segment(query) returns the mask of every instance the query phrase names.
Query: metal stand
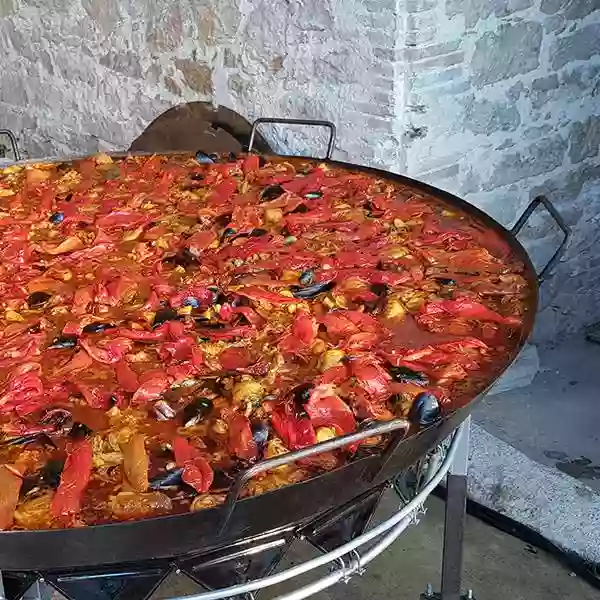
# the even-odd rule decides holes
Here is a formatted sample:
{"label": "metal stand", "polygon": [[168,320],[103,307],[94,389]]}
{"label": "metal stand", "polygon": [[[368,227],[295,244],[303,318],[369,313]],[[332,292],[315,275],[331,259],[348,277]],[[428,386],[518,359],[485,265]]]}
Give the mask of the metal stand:
{"label": "metal stand", "polygon": [[441,594],[435,594],[431,585],[427,586],[426,592],[421,596],[421,600],[470,600],[474,598],[472,590],[468,590],[465,596],[461,593],[464,529],[466,521],[467,477],[470,427],[471,417],[468,418],[464,425],[464,431],[458,443],[454,459],[448,471],[446,487],[446,499],[443,550],[441,582]]}

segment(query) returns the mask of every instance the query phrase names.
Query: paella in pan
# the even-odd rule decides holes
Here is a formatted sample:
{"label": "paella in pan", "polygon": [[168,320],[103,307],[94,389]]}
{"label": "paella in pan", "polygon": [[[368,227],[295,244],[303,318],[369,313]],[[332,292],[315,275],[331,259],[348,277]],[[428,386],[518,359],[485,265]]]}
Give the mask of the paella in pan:
{"label": "paella in pan", "polygon": [[[407,416],[416,427],[429,425],[482,392],[513,357],[522,340],[529,292],[522,264],[502,238],[459,209],[401,183],[314,160],[251,156],[219,158],[167,155],[113,157],[101,155],[80,160],[9,166],[0,171],[0,529],[43,529],[75,527],[199,510],[219,505],[236,474],[253,463],[354,431],[372,422]],[[340,466],[361,452],[376,451],[382,440],[375,438],[268,472],[252,480],[245,493],[253,496]]]}

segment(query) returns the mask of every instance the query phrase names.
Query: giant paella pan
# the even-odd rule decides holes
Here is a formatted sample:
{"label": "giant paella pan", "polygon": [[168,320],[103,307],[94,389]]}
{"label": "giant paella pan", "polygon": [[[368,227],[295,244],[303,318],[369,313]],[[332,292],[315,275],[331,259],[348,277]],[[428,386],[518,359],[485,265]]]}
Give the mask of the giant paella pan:
{"label": "giant paella pan", "polygon": [[270,155],[132,154],[13,164],[0,171],[0,529],[0,565],[13,569],[52,569],[173,556],[226,543],[302,520],[357,496],[422,456],[452,430],[514,358],[531,332],[537,304],[537,279],[528,256],[514,236],[489,217],[457,197],[399,175],[335,161]]}

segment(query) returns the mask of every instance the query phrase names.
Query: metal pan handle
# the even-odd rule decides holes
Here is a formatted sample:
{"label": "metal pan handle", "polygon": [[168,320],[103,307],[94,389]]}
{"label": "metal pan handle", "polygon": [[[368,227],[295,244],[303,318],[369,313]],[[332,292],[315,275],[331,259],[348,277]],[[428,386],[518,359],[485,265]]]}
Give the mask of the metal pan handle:
{"label": "metal pan handle", "polygon": [[336,130],[335,126],[332,122],[324,120],[296,119],[278,118],[258,118],[253,122],[248,145],[248,152],[252,152],[257,129],[260,124],[268,123],[286,125],[299,125],[323,127],[329,129],[329,137],[325,159],[331,159],[331,158],[336,137]]}
{"label": "metal pan handle", "polygon": [[521,215],[511,230],[514,237],[522,230],[529,218],[540,204],[544,207],[564,234],[564,236],[559,246],[553,255],[537,275],[538,283],[542,283],[564,252],[568,240],[571,234],[571,229],[565,222],[560,214],[548,198],[542,194],[533,199]]}
{"label": "metal pan handle", "polygon": [[14,157],[14,160],[17,161],[22,160],[19,152],[16,138],[12,131],[7,129],[0,129],[0,134],[6,135],[9,139]]}
{"label": "metal pan handle", "polygon": [[402,429],[404,434],[410,429],[410,423],[404,419],[395,419],[369,427],[357,432],[338,437],[319,443],[307,448],[287,453],[277,457],[259,462],[246,470],[238,476],[228,493],[224,506],[224,516],[219,535],[223,534],[226,529],[240,494],[245,485],[254,477],[259,474],[293,462],[323,453],[339,449],[350,444],[356,443],[366,439],[393,432]]}

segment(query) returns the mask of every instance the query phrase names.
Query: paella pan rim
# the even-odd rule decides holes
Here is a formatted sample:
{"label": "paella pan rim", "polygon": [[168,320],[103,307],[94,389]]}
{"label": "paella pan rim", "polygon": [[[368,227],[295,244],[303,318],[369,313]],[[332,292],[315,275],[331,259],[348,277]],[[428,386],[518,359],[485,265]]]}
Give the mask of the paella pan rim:
{"label": "paella pan rim", "polygon": [[[500,235],[525,267],[524,276],[528,283],[527,309],[519,341],[512,355],[489,383],[487,388],[462,407],[448,414],[437,424],[405,437],[397,447],[385,470],[375,479],[342,494],[331,503],[331,498],[320,491],[315,503],[315,490],[325,489],[328,481],[338,482],[331,486],[334,491],[341,481],[362,472],[364,465],[377,457],[368,457],[353,461],[331,472],[257,496],[238,500],[233,514],[235,523],[226,536],[218,537],[216,529],[222,519],[223,507],[207,509],[198,512],[164,516],[142,520],[89,526],[81,528],[32,531],[0,531],[0,569],[27,571],[78,568],[172,557],[217,548],[222,545],[305,521],[355,497],[384,480],[390,469],[402,470],[432,449],[466,418],[476,404],[514,360],[531,334],[538,304],[538,285],[534,268],[529,257],[521,244],[504,226],[470,203],[450,193],[416,180],[384,170],[338,161],[299,156],[264,155],[267,160],[288,161],[311,161],[366,174],[409,186],[419,192],[423,192],[466,213]],[[62,163],[87,158],[77,157],[28,160],[13,164]],[[296,496],[302,496],[307,503],[304,513],[286,512],[286,506],[296,503]],[[144,152],[108,153],[115,158],[153,154]],[[194,156],[186,152],[163,152],[158,155]],[[257,523],[255,506],[261,508],[261,513],[269,513]]]}

